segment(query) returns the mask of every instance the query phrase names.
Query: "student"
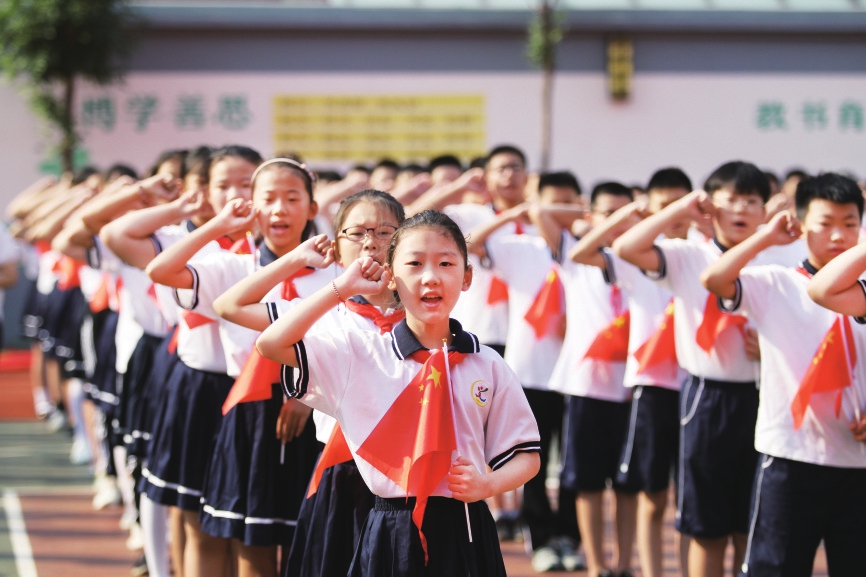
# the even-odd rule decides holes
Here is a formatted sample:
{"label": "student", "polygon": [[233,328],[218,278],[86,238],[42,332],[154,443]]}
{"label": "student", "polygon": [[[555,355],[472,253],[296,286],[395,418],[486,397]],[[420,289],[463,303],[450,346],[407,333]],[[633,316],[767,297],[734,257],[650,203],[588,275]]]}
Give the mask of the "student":
{"label": "student", "polygon": [[[638,487],[637,542],[642,574],[648,577],[661,577],[663,569],[662,528],[672,470],[677,460],[679,433],[679,392],[686,373],[678,366],[673,345],[673,327],[670,314],[672,294],[643,275],[639,269],[619,258],[608,248],[613,239],[642,216],[644,211],[654,214],[690,192],[692,188],[689,178],[679,168],[664,168],[653,174],[647,187],[647,202],[638,200],[618,210],[583,236],[567,257],[574,261],[603,269],[606,280],[620,288],[625,298],[630,315],[628,353],[623,384],[633,392],[627,434],[617,472],[618,482]],[[664,233],[667,238],[686,238],[690,224],[687,218],[674,223]],[[683,572],[687,571],[686,560],[683,556]]]}
{"label": "student", "polygon": [[390,159],[383,159],[378,162],[370,173],[369,178],[369,185],[372,189],[381,190],[387,192],[391,190],[394,186],[395,180],[400,169],[399,165],[394,161]]}
{"label": "student", "polygon": [[[535,571],[574,570],[582,563],[576,551],[580,541],[574,509],[575,494],[566,489],[560,491],[558,512],[554,513],[550,506],[546,486],[548,461],[552,456],[551,450],[553,439],[557,438],[561,448],[564,401],[563,394],[548,389],[548,382],[562,346],[562,309],[549,311],[555,318],[532,321],[530,312],[544,292],[554,266],[552,252],[545,240],[537,235],[515,234],[492,234],[506,225],[511,226],[525,218],[531,204],[526,203],[502,212],[492,220],[469,233],[472,252],[487,262],[491,272],[508,286],[508,328],[504,359],[519,378],[539,428],[541,440],[541,472],[524,486],[521,514],[528,530],[532,549],[532,565]],[[552,205],[569,207],[577,201],[580,191],[576,178],[569,172],[546,173],[541,176],[538,204],[540,210]]]}
{"label": "student", "polygon": [[14,239],[8,232],[4,226],[0,224],[0,350],[3,350],[3,302],[5,289],[14,286],[18,280],[19,251]]}
{"label": "student", "polygon": [[[620,574],[630,575],[636,507],[636,488],[621,484],[615,479],[628,421],[628,391],[622,384],[625,367],[627,330],[627,301],[618,288],[607,282],[602,271],[595,267],[581,265],[566,259],[561,266],[566,312],[566,332],[563,346],[549,381],[550,389],[566,394],[563,471],[560,486],[576,494],[576,511],[589,573],[591,577],[613,575],[603,558],[603,492],[609,480],[613,484],[616,502],[617,552],[616,566]],[[590,197],[590,225],[599,226],[616,211],[632,201],[631,189],[619,183],[607,182],[595,186]],[[546,211],[542,208],[537,220],[548,241],[558,254],[569,254],[578,241],[553,218],[560,210],[556,207]]]}
{"label": "student", "polygon": [[[455,223],[440,213],[426,211],[404,222],[392,239],[385,269],[368,256],[353,262],[343,275],[283,315],[260,336],[256,346],[264,356],[299,369],[299,378],[290,391],[303,402],[337,418],[365,482],[377,498],[367,521],[349,573],[353,576],[464,575],[505,575],[504,567],[492,518],[483,499],[518,487],[538,473],[538,430],[516,377],[494,351],[484,347],[449,316],[461,292],[470,286],[472,274],[463,235]],[[396,292],[407,316],[389,333],[347,331],[307,334],[315,321],[350,295],[378,293],[385,286]],[[427,418],[425,432],[438,431],[437,438],[413,452],[412,445],[420,439],[406,433]]]}
{"label": "student", "polygon": [[[195,520],[202,535],[199,569],[209,575],[224,565],[231,538],[237,550],[239,575],[269,575],[276,572],[277,545],[288,545],[306,484],[318,453],[312,423],[308,421],[310,411],[294,401],[285,404],[277,382],[268,387],[269,399],[244,403],[229,410],[223,405],[227,392],[212,391],[225,414],[214,431],[212,448],[203,446],[208,464],[201,491],[201,513]],[[297,247],[308,231],[317,207],[312,199],[313,177],[304,165],[287,158],[276,158],[261,164],[249,178],[252,202],[241,197],[230,199],[216,217],[156,257],[147,268],[153,281],[178,289],[193,289],[194,312],[201,323],[220,321],[213,308],[213,301],[232,285]],[[226,322],[219,322],[219,335],[227,374],[234,379],[239,377],[257,333]],[[256,225],[264,237],[257,250],[240,251],[254,254],[213,253],[193,258],[207,243],[222,237],[237,238]],[[332,277],[323,271],[304,269],[274,288],[276,293],[309,294]],[[250,236],[240,242],[252,241]]]}
{"label": "student", "polygon": [[[795,196],[797,212],[802,222],[787,212],[778,213],[766,226],[724,254],[704,271],[700,281],[718,298],[723,309],[747,314],[757,328],[762,351],[760,400],[754,443],[762,458],[755,490],[748,545],[740,575],[802,577],[811,576],[817,547],[824,541],[829,572],[834,575],[861,575],[866,564],[866,529],[861,522],[866,514],[866,448],[856,434],[866,397],[864,364],[860,361],[866,353],[866,331],[842,317],[810,301],[806,291],[809,279],[837,256],[857,243],[864,199],[855,181],[837,174],[828,173],[799,181]],[[791,243],[803,234],[809,253],[797,269],[778,266],[746,267],[760,252],[770,247]]]}
{"label": "student", "polygon": [[[321,575],[347,575],[367,515],[373,506],[373,496],[367,488],[353,459],[349,459],[321,470],[321,479],[310,482],[316,485],[315,492],[308,492],[299,512],[298,522],[286,565],[285,577],[317,577]],[[404,207],[386,192],[366,190],[344,199],[333,221],[339,233],[333,244],[333,251],[336,262],[345,268],[362,256],[369,256],[379,263],[383,262],[394,231],[404,220]],[[235,285],[215,301],[215,309],[224,318],[255,330],[263,330],[289,306],[300,301],[269,303],[261,302],[271,287],[299,268],[304,261],[301,256],[307,243]],[[354,296],[343,306],[333,309],[315,324],[310,332],[336,329],[387,332],[405,316],[402,309],[397,309],[392,291],[384,287],[380,293]],[[317,438],[324,443],[329,442],[336,422],[332,418],[315,411]]]}
{"label": "student", "polygon": [[[612,244],[617,255],[641,269],[674,294],[675,340],[678,362],[691,376],[684,386],[681,399],[680,456],[678,482],[677,530],[692,537],[689,547],[689,574],[693,577],[721,576],[723,570],[724,554],[728,538],[733,535],[736,567],[743,561],[748,527],[749,503],[757,460],[754,448],[754,424],[757,414],[758,394],[756,384],[758,370],[756,341],[738,317],[723,316],[714,299],[700,283],[699,274],[725,251],[751,236],[764,221],[764,206],[770,189],[765,175],[752,164],[738,161],[723,164],[708,177],[703,190],[694,191],[631,228]],[[697,221],[712,220],[716,236],[709,242],[674,239],[656,240],[674,223],[687,218]],[[764,252],[755,262],[773,262],[775,255]]]}

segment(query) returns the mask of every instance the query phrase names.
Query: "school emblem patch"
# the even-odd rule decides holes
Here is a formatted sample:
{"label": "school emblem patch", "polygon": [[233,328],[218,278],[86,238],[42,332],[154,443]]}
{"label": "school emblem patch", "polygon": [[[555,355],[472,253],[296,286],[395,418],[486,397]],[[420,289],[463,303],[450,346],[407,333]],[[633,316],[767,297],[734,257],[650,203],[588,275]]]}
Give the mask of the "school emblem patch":
{"label": "school emblem patch", "polygon": [[476,380],[471,385],[471,393],[473,401],[480,407],[484,407],[488,404],[491,393],[490,386],[482,380]]}

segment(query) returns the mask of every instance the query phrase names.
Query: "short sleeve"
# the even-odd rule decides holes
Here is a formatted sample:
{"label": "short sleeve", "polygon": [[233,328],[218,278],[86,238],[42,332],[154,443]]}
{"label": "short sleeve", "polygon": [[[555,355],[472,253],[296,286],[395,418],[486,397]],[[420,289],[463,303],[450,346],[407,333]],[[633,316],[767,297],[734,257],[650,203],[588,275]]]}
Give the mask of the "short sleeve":
{"label": "short sleeve", "polygon": [[695,259],[705,260],[702,248],[682,239],[662,239],[653,246],[659,257],[659,268],[656,272],[645,271],[646,276],[655,281],[661,286],[676,294],[683,291],[683,285],[694,282],[689,272]]}
{"label": "short sleeve", "polygon": [[779,300],[784,282],[779,266],[771,265],[769,266],[756,266],[744,268],[741,272],[736,282],[736,292],[734,298],[730,301],[722,301],[723,309],[747,315],[759,325],[767,314],[772,314],[773,300]]}
{"label": "short sleeve", "polygon": [[362,335],[354,331],[329,331],[315,334],[308,334],[294,346],[298,362],[297,378],[294,383],[287,387],[288,396],[299,399],[309,406],[333,417],[343,396],[353,368],[353,360],[357,354],[359,359],[368,357]]}
{"label": "short sleeve", "polygon": [[487,419],[485,438],[485,460],[493,471],[500,468],[517,454],[523,452],[540,452],[540,439],[537,424],[523,390],[515,373],[499,358],[491,351],[485,351],[491,353],[491,360],[496,363],[494,370],[495,382],[495,389]]}
{"label": "short sleeve", "polygon": [[193,277],[192,297],[193,309],[198,313],[215,319],[219,317],[213,309],[213,302],[227,290],[251,273],[249,264],[244,262],[245,259],[252,259],[250,255],[238,255],[221,252],[217,252],[192,259],[188,267]]}

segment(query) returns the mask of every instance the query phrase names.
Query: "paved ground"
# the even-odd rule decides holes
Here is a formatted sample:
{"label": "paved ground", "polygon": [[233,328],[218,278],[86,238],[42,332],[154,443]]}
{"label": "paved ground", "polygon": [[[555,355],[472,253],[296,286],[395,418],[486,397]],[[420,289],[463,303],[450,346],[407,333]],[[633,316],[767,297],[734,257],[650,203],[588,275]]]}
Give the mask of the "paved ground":
{"label": "paved ground", "polygon": [[[91,505],[93,479],[86,467],[69,464],[70,436],[65,433],[48,433],[45,424],[32,418],[32,409],[11,405],[31,402],[25,373],[0,372],[0,442],[0,577],[127,577],[137,554],[126,549],[125,542],[127,534],[119,529],[120,508],[94,511]],[[521,544],[505,543],[502,550],[510,577],[528,577],[538,575],[530,568],[529,559]],[[678,575],[673,543],[672,512],[665,526],[665,575]],[[822,549],[816,561],[815,576],[827,576]],[[635,576],[640,575],[635,557]],[[612,527],[607,527],[607,534],[612,536]],[[569,575],[586,575],[585,571]]]}

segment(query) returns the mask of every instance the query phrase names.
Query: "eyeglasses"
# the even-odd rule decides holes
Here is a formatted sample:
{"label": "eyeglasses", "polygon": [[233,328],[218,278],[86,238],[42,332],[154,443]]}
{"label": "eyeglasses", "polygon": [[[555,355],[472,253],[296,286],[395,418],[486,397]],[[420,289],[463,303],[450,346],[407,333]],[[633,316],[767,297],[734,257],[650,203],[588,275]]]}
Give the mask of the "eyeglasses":
{"label": "eyeglasses", "polygon": [[718,197],[713,197],[713,202],[717,207],[729,210],[734,211],[740,208],[745,212],[752,213],[760,212],[764,208],[764,204],[762,200],[757,198],[752,197],[740,198],[736,199],[726,196],[720,196]]}
{"label": "eyeglasses", "polygon": [[522,164],[514,163],[493,167],[490,170],[495,173],[502,174],[509,171],[513,173],[521,173],[526,169]]}
{"label": "eyeglasses", "polygon": [[381,225],[374,228],[368,228],[361,226],[355,226],[346,228],[340,231],[345,238],[352,242],[361,242],[370,235],[377,240],[382,241],[390,241],[397,228],[390,225]]}

